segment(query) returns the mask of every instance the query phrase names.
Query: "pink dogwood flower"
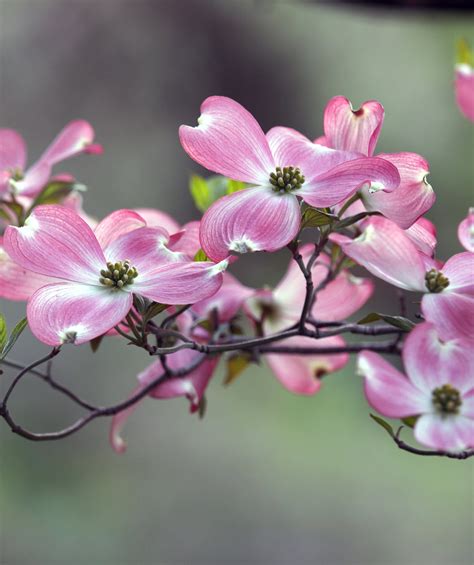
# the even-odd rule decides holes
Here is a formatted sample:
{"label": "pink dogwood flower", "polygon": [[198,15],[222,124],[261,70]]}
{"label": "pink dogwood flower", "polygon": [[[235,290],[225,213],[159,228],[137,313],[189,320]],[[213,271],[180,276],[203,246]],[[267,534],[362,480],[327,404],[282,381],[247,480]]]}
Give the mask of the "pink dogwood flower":
{"label": "pink dogwood flower", "polygon": [[414,427],[414,434],[417,441],[427,447],[446,452],[454,452],[474,447],[474,358],[470,344],[461,338],[446,341],[441,338],[435,326],[423,322],[409,333],[403,348],[403,362],[408,378],[383,359],[380,355],[367,351],[362,352],[358,358],[358,370],[364,377],[365,394],[370,405],[384,416],[394,418],[418,417]]}
{"label": "pink dogwood flower", "polygon": [[[474,68],[468,61],[457,64],[455,70],[455,92],[457,105],[461,113],[472,122],[474,122]],[[472,61],[472,53],[470,57]]]}
{"label": "pink dogwood flower", "polygon": [[[408,228],[434,204],[435,195],[431,186],[426,180],[429,173],[429,166],[426,160],[418,154],[406,152],[399,153],[381,153],[376,156],[392,163],[397,169],[400,175],[400,184],[393,192],[374,191],[367,187],[363,187],[360,193],[367,210],[380,212],[403,228]],[[364,102],[358,110],[354,110],[350,101],[342,96],[336,96],[330,100],[326,107],[324,115],[324,136],[316,139],[315,142],[338,150],[355,152],[372,157],[374,152],[384,119],[384,108],[379,102],[372,100]]]}
{"label": "pink dogwood flower", "polygon": [[166,231],[156,228],[140,227],[131,230],[131,225],[140,226],[143,221],[138,214],[124,210],[111,219],[107,218],[93,231],[76,213],[61,206],[37,206],[21,228],[9,226],[5,232],[4,245],[9,256],[20,266],[35,273],[60,279],[64,282],[46,285],[35,292],[28,302],[27,315],[30,328],[38,339],[49,345],[59,345],[66,342],[81,344],[107,332],[125,318],[133,303],[133,293],[142,295],[152,300],[166,304],[185,304],[196,302],[217,292],[222,283],[222,272],[228,265],[227,259],[218,264],[187,261],[170,261],[169,253],[163,246],[169,237]]}
{"label": "pink dogwood flower", "polygon": [[[187,376],[168,379],[152,388],[148,396],[157,399],[164,399],[184,397],[190,402],[190,412],[194,413],[199,409],[208,385],[216,368],[220,357],[206,357],[197,351],[184,349],[167,356],[167,366],[175,371],[196,363],[196,367]],[[186,311],[177,318],[180,331],[198,342],[205,343],[209,340],[210,335],[204,328],[195,324],[196,321],[207,319],[214,311],[219,323],[229,322],[237,313],[245,299],[255,291],[242,284],[226,271],[223,275],[223,283],[218,292],[211,297],[195,303],[190,310]],[[138,407],[138,403],[113,417],[110,430],[110,444],[117,453],[123,453],[126,448],[126,444],[121,436],[121,432],[130,416]],[[138,375],[139,384],[130,395],[133,396],[141,391],[164,373],[164,366],[159,358]]]}
{"label": "pink dogwood flower", "polygon": [[[306,284],[302,273],[296,262],[292,260],[284,277],[273,290],[267,289],[259,290],[246,301],[245,308],[251,318],[261,323],[265,336],[275,333],[291,326],[299,320],[305,298]],[[321,385],[320,376],[342,369],[349,360],[349,355],[345,353],[326,355],[295,355],[273,353],[264,355],[276,377],[286,389],[297,394],[312,395],[318,391]],[[317,299],[312,309],[312,315],[319,321],[338,321],[343,320],[362,307],[372,294],[374,287],[372,281],[355,277],[344,269],[336,278],[317,294]],[[344,346],[345,342],[341,336],[334,336],[316,340],[302,336],[285,339],[284,346],[309,347]],[[325,279],[330,261],[326,255],[321,254],[312,270],[313,283],[316,287]],[[301,248],[303,259],[307,262],[313,250],[313,246],[306,245]]]}
{"label": "pink dogwood flower", "polygon": [[89,153],[98,154],[102,153],[102,146],[93,143],[94,137],[94,130],[88,122],[77,120],[69,123],[58,135],[37,161],[30,168],[26,169],[27,152],[24,140],[16,131],[9,129],[0,129],[0,194],[11,192],[16,195],[36,196],[50,179],[52,167],[61,161],[82,153]]}
{"label": "pink dogwood flower", "polygon": [[385,190],[392,190],[398,186],[400,178],[395,167],[383,159],[368,158],[346,151],[337,151],[314,144],[301,134],[289,128],[273,128],[265,135],[255,118],[243,107],[232,99],[213,95],[203,102],[197,127],[181,126],[179,132],[181,144],[190,157],[208,169],[233,179],[249,183],[254,186],[221,198],[206,211],[201,222],[201,245],[206,254],[215,261],[226,258],[230,251],[241,253],[261,250],[274,251],[283,247],[295,237],[300,227],[300,198],[312,206],[319,207],[331,206],[348,198],[363,185],[375,184]]}
{"label": "pink dogwood flower", "polygon": [[452,338],[460,336],[468,338],[472,335],[472,322],[474,318],[474,299],[473,254],[466,252],[454,255],[442,266],[437,262],[418,250],[407,234],[393,222],[381,216],[371,218],[364,225],[364,230],[361,235],[353,239],[341,234],[331,234],[331,240],[341,246],[344,253],[376,276],[402,289],[424,293],[421,304],[421,309],[426,320],[435,324],[443,337]]}
{"label": "pink dogwood flower", "polygon": [[468,251],[472,253],[474,252],[474,208],[470,208],[467,217],[463,220],[461,222],[458,227],[458,238],[462,246]]}

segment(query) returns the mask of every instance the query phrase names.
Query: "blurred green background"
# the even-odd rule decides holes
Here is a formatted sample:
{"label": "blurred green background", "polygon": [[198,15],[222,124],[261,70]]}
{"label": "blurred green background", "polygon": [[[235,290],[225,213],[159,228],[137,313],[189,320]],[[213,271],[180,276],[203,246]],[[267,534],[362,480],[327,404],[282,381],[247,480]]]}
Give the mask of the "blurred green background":
{"label": "blurred green background", "polygon": [[[15,436],[0,421],[0,564],[31,564],[270,564],[465,565],[473,562],[473,463],[416,457],[399,451],[368,417],[368,408],[352,361],[345,371],[327,378],[320,395],[304,399],[285,392],[265,366],[249,370],[229,390],[221,387],[222,373],[217,374],[208,392],[208,412],[203,422],[188,414],[186,401],[145,401],[131,419],[125,433],[130,447],[124,456],[114,454],[107,444],[108,421],[97,421],[72,438],[55,443],[33,444]],[[150,206],[169,211],[182,223],[197,217],[186,188],[190,172],[203,172],[181,151],[176,130],[181,123],[195,124],[201,101],[211,93],[235,97],[255,114],[265,130],[274,125],[293,126],[313,138],[321,134],[323,109],[330,96],[343,93],[357,105],[369,98],[378,98],[386,108],[386,119],[378,147],[381,152],[416,151],[427,157],[438,201],[428,216],[438,225],[440,258],[461,250],[454,233],[472,198],[472,125],[462,118],[455,105],[453,91],[454,44],[460,36],[473,37],[471,15],[389,10],[290,1],[210,0],[0,0],[0,124],[20,130],[28,141],[32,161],[68,120],[81,117],[92,122],[106,151],[102,157],[82,157],[65,166],[89,187],[84,207],[98,218],[116,208]],[[113,403],[123,398],[135,385],[135,374],[149,363],[142,353],[111,338],[94,356],[87,347],[69,349],[56,362],[55,374],[95,403]],[[11,406],[17,419],[38,431],[53,430],[77,418],[79,411],[30,377],[18,389]],[[233,270],[248,284],[276,283],[287,266],[287,253],[243,257]],[[27,362],[46,350],[26,334],[16,347],[15,357]],[[393,290],[380,283],[371,309],[395,312]],[[0,303],[11,323],[23,315],[24,304]]]}

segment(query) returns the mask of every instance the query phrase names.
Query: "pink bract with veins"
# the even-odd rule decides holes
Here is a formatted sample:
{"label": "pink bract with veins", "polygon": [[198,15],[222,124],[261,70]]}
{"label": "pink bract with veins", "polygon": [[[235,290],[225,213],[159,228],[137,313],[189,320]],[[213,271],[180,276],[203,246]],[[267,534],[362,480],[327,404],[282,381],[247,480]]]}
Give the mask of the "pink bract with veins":
{"label": "pink bract with veins", "polygon": [[391,418],[404,418],[412,416],[418,416],[414,429],[415,438],[425,446],[442,451],[455,452],[474,446],[474,359],[470,343],[460,338],[445,341],[441,339],[435,327],[428,323],[422,323],[410,332],[403,348],[403,362],[408,378],[383,359],[380,355],[367,351],[362,352],[358,358],[358,370],[364,378],[365,394],[370,405],[384,416]]}
{"label": "pink bract with veins", "polygon": [[470,208],[467,217],[463,220],[461,222],[458,227],[458,238],[462,246],[468,251],[472,253],[474,252],[474,208]]}
{"label": "pink bract with veins", "polygon": [[56,278],[64,281],[42,287],[29,299],[27,310],[29,326],[36,337],[48,345],[59,345],[66,342],[83,343],[105,333],[124,319],[132,306],[134,293],[165,304],[184,304],[196,302],[215,293],[222,284],[222,272],[227,266],[227,260],[217,265],[210,263],[195,263],[186,259],[176,260],[166,246],[170,236],[164,229],[143,227],[144,221],[139,215],[129,210],[121,210],[106,218],[98,225],[95,232],[74,212],[62,206],[37,206],[21,228],[9,226],[5,232],[4,245],[7,252],[18,265],[35,273]]}
{"label": "pink bract with veins", "polygon": [[[313,143],[303,135],[289,128],[274,127],[265,135],[255,118],[242,106],[230,98],[212,95],[203,102],[197,127],[181,126],[179,132],[181,144],[190,157],[207,169],[254,186],[221,198],[206,211],[201,223],[201,246],[210,258],[217,261],[227,257],[230,251],[241,253],[261,250],[274,251],[283,247],[295,237],[300,227],[300,198],[312,206],[321,207],[331,206],[348,198],[362,186],[374,183],[385,190],[393,190],[398,186],[400,179],[396,168],[386,160],[366,157],[355,153],[330,149]],[[282,184],[273,184],[280,175]]]}

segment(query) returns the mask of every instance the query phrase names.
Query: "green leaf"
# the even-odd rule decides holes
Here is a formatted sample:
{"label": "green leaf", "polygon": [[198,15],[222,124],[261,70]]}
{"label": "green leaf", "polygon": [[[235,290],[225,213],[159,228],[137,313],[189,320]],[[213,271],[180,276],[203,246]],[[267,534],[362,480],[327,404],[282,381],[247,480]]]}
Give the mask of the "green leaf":
{"label": "green leaf", "polygon": [[413,428],[417,420],[418,420],[419,416],[410,416],[408,417],[402,418],[401,421],[407,426],[411,428]]}
{"label": "green leaf", "polygon": [[221,197],[226,195],[229,187],[229,180],[225,177],[218,175],[214,175],[206,179],[197,175],[193,175],[190,180],[190,189],[191,195],[198,210],[203,213],[216,201]]}
{"label": "green leaf", "polygon": [[210,192],[209,188],[205,179],[197,175],[193,175],[190,180],[190,184],[189,186],[191,195],[197,208],[202,212],[206,211],[209,205],[210,197]]}
{"label": "green leaf", "polygon": [[457,43],[457,56],[456,60],[457,64],[465,64],[471,66],[469,67],[474,67],[474,54],[470,47],[470,46],[466,39],[462,38]]}
{"label": "green leaf", "polygon": [[195,256],[193,260],[196,262],[203,262],[208,261],[208,258],[205,252],[201,249],[199,249]]}
{"label": "green leaf", "polygon": [[33,208],[39,205],[52,204],[56,204],[62,202],[72,191],[74,187],[74,182],[52,181],[46,186],[36,198],[33,203],[32,208]]}
{"label": "green leaf", "polygon": [[102,341],[104,337],[104,335],[102,335],[92,339],[89,343],[91,349],[94,354],[99,348]]}
{"label": "green leaf", "polygon": [[[18,203],[16,202],[10,202],[6,203],[3,203],[4,206],[10,209],[15,216],[17,220],[19,226],[21,226],[23,222],[24,216],[24,210],[22,206]],[[11,223],[11,219],[9,216],[8,219],[9,223]]]}
{"label": "green leaf", "polygon": [[143,322],[144,326],[151,320],[169,307],[169,305],[153,302],[147,309],[143,317]]}
{"label": "green leaf", "polygon": [[5,346],[7,339],[8,334],[7,329],[7,325],[5,317],[1,313],[0,315],[0,352],[2,351]]}
{"label": "green leaf", "polygon": [[381,418],[373,414],[369,414],[372,419],[379,425],[383,428],[393,439],[395,436],[392,426],[387,422]]}
{"label": "green leaf", "polygon": [[28,319],[24,318],[18,322],[11,332],[10,336],[6,342],[0,355],[0,360],[4,359],[8,354],[16,342],[27,325],[27,320]]}
{"label": "green leaf", "polygon": [[244,354],[237,354],[230,356],[227,360],[227,372],[223,384],[227,386],[234,382],[247,367],[251,362],[251,358],[249,354],[242,353]]}
{"label": "green leaf", "polygon": [[377,321],[382,320],[391,325],[405,332],[410,332],[416,325],[410,320],[401,316],[392,316],[379,313],[375,312],[372,312],[356,323],[360,324],[364,324],[371,323]]}
{"label": "green leaf", "polygon": [[324,226],[332,224],[338,218],[335,216],[314,208],[308,207],[304,211],[302,217],[301,225],[301,229]]}
{"label": "green leaf", "polygon": [[227,185],[227,189],[226,194],[231,194],[242,190],[246,188],[246,183],[239,181],[229,179]]}

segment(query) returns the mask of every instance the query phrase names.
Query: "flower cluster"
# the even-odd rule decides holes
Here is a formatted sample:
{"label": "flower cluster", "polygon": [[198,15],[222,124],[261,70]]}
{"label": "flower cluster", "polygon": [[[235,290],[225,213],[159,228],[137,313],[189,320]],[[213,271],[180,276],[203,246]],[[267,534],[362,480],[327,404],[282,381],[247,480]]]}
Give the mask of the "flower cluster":
{"label": "flower cluster", "polygon": [[[69,123],[35,164],[25,170],[26,148],[20,134],[6,128],[0,132],[0,297],[26,302],[27,323],[37,339],[53,348],[49,360],[67,344],[91,343],[95,351],[101,340],[123,338],[156,359],[141,372],[128,400],[103,410],[68,394],[90,413],[66,430],[48,435],[28,433],[12,421],[6,403],[17,381],[32,367],[22,370],[0,405],[0,413],[15,431],[31,439],[55,439],[69,434],[97,416],[113,415],[110,434],[112,447],[119,453],[126,448],[120,433],[129,415],[146,395],[158,399],[187,397],[192,412],[204,413],[205,393],[220,361],[226,365],[226,383],[231,384],[248,365],[265,361],[281,384],[294,394],[313,395],[321,388],[322,378],[345,367],[352,352],[359,352],[357,365],[369,404],[385,417],[400,419],[413,429],[416,440],[435,454],[470,455],[474,445],[474,359],[472,355],[474,217],[472,209],[458,227],[459,240],[465,250],[443,261],[436,257],[436,229],[424,215],[435,202],[435,193],[428,181],[429,165],[422,156],[408,152],[375,154],[384,119],[384,108],[373,99],[355,110],[348,98],[337,96],[326,105],[321,134],[312,141],[294,129],[278,126],[265,133],[250,112],[229,97],[213,96],[203,102],[197,126],[181,126],[178,137],[190,158],[218,176],[193,180],[192,193],[204,217],[181,226],[164,212],[150,209],[115,210],[99,222],[82,210],[81,186],[69,173],[52,174],[55,164],[81,153],[102,153],[91,126],[83,120]],[[251,288],[235,278],[227,269],[247,252],[273,252],[287,247],[291,255],[287,271],[276,287]],[[408,319],[403,305],[399,316],[371,312],[355,323],[347,320],[367,304],[376,289],[368,273],[422,299],[414,320]],[[465,93],[465,70],[460,69],[457,81],[457,99],[464,113],[472,118]],[[0,360],[13,344],[0,317]],[[369,336],[389,335],[387,341],[348,341],[344,333]],[[401,355],[407,377],[379,355]],[[390,432],[399,446],[405,445],[396,433]],[[368,272],[353,273],[357,265]]]}

